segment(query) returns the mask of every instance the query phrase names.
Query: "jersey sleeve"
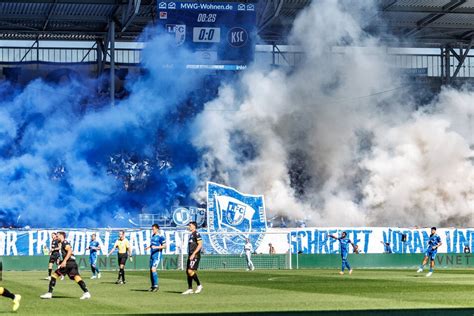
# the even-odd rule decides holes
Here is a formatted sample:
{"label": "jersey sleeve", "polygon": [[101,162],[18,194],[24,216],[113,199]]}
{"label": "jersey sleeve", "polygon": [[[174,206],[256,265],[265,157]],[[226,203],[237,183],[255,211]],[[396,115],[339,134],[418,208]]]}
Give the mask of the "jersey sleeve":
{"label": "jersey sleeve", "polygon": [[165,236],[160,236],[160,243],[161,245],[165,245],[166,244],[166,240]]}
{"label": "jersey sleeve", "polygon": [[196,242],[199,241],[203,240],[202,239],[202,238],[199,232],[196,232],[194,237],[195,237]]}
{"label": "jersey sleeve", "polygon": [[128,240],[129,239],[125,239],[125,246],[128,250],[130,248],[130,244]]}
{"label": "jersey sleeve", "polygon": [[65,250],[67,250],[68,251],[71,247],[69,242],[64,242],[63,246]]}
{"label": "jersey sleeve", "polygon": [[119,241],[117,240],[114,245],[114,248],[117,248],[119,243]]}

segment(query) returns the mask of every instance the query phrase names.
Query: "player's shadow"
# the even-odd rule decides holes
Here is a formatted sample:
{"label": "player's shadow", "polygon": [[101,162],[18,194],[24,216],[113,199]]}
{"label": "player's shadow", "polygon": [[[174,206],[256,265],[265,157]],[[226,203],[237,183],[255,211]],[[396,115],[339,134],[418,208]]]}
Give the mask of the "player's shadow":
{"label": "player's shadow", "polygon": [[182,294],[182,291],[163,291],[166,293],[178,294]]}
{"label": "player's shadow", "polygon": [[140,292],[150,292],[146,289],[132,289],[129,291]]}

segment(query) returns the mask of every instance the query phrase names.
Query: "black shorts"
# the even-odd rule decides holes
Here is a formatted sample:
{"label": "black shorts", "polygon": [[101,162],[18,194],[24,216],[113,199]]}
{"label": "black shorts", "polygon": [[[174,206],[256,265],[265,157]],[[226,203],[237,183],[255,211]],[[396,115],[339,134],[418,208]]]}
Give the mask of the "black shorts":
{"label": "black shorts", "polygon": [[198,270],[200,259],[200,257],[196,257],[192,260],[191,261],[188,257],[187,264],[187,269],[193,270],[196,271]]}
{"label": "black shorts", "polygon": [[64,276],[67,275],[72,280],[74,280],[74,277],[80,275],[78,266],[76,261],[74,260],[68,260],[65,267],[59,268],[55,271],[56,274],[60,276]]}
{"label": "black shorts", "polygon": [[125,265],[128,258],[128,253],[126,253],[120,254],[119,252],[118,257],[118,264],[121,265]]}
{"label": "black shorts", "polygon": [[59,253],[54,253],[54,252],[50,255],[49,259],[49,263],[57,264],[57,262],[59,258]]}

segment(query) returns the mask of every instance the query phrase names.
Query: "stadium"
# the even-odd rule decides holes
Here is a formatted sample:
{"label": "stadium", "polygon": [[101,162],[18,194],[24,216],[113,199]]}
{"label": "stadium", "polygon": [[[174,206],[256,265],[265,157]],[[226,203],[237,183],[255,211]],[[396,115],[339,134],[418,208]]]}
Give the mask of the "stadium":
{"label": "stadium", "polygon": [[16,0],[0,0],[0,296],[0,313],[35,314],[300,315],[474,315],[474,141],[474,11],[474,0]]}

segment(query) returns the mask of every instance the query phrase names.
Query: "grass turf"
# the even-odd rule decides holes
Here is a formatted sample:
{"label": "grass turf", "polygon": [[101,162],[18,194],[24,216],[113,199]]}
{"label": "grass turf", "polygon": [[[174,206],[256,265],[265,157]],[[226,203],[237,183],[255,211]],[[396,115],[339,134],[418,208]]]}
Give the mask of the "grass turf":
{"label": "grass turf", "polygon": [[[199,271],[199,276],[204,287],[202,294],[185,296],[179,294],[187,288],[184,272],[168,271],[160,271],[160,291],[156,293],[148,293],[149,277],[146,271],[127,272],[127,285],[115,285],[116,272],[104,272],[100,280],[89,280],[90,274],[86,271],[83,275],[92,295],[92,300],[80,301],[81,290],[72,280],[57,281],[53,300],[41,300],[38,296],[46,292],[49,282],[43,279],[46,274],[38,272],[4,272],[2,286],[21,294],[23,298],[18,314],[85,314],[192,313],[254,312],[317,311],[341,311],[345,310],[362,311],[367,315],[369,310],[397,310],[396,315],[400,314],[400,308],[406,311],[414,310],[416,315],[424,309],[432,313],[434,308],[474,315],[474,270],[437,270],[431,278],[405,270],[355,270],[353,275],[340,276],[337,270],[285,270],[279,271],[262,270],[253,272],[235,271]],[[0,301],[0,314],[10,311],[11,302],[3,297]]]}

